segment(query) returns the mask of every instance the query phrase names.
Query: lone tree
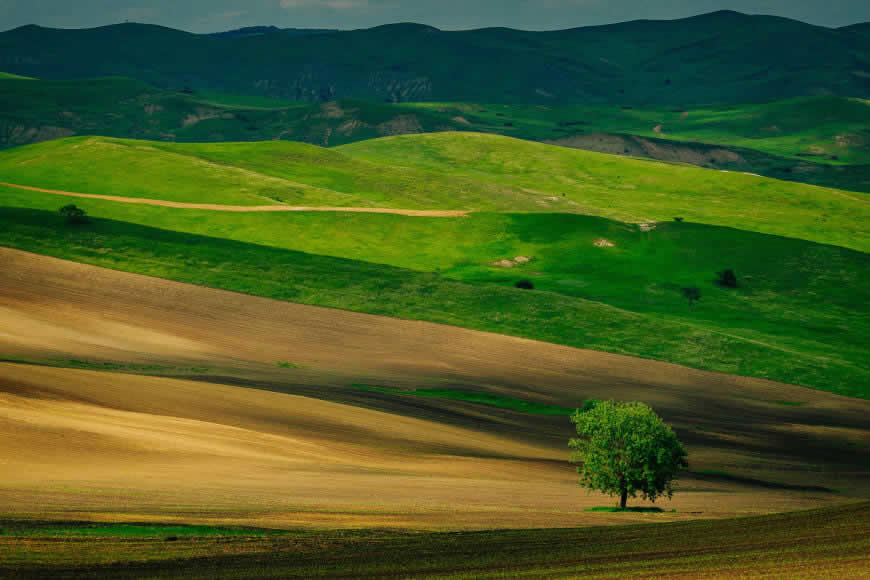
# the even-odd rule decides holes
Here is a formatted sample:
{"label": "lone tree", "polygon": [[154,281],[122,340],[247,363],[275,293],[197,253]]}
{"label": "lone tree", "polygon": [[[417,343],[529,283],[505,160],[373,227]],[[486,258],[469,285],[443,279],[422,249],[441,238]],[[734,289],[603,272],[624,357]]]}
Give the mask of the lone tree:
{"label": "lone tree", "polygon": [[681,288],[681,293],[689,302],[690,309],[694,302],[700,300],[701,294],[700,289],[696,286],[690,286]]}
{"label": "lone tree", "polygon": [[578,437],[570,439],[569,446],[575,450],[570,461],[583,464],[577,468],[582,486],[620,497],[620,509],[626,509],[627,498],[639,495],[653,502],[661,496],[673,497],[672,480],[679,471],[688,467],[685,451],[670,427],[663,423],[650,407],[640,402],[597,401],[590,409],[575,412],[571,418],[576,427]]}
{"label": "lone tree", "polygon": [[88,219],[87,219],[85,210],[78,208],[76,205],[70,204],[60,208],[59,213],[66,218],[67,223],[72,224],[78,224],[87,223]]}

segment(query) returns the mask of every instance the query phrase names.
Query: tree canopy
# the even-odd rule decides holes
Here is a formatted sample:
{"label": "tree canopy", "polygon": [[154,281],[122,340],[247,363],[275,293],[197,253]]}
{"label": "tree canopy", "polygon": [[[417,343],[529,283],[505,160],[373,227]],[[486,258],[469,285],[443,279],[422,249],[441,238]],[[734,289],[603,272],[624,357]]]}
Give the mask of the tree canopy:
{"label": "tree canopy", "polygon": [[579,463],[580,484],[589,489],[620,497],[620,508],[625,509],[627,498],[640,496],[655,502],[660,496],[673,497],[672,480],[680,470],[688,467],[685,450],[670,427],[663,423],[651,408],[643,403],[602,401],[586,410],[579,410],[570,418],[576,427],[578,437],[570,440],[569,444],[575,451],[572,455],[572,462]]}
{"label": "tree canopy", "polygon": [[59,213],[66,218],[67,222],[71,224],[79,224],[86,223],[88,221],[85,210],[82,209],[73,204],[68,204],[59,209]]}

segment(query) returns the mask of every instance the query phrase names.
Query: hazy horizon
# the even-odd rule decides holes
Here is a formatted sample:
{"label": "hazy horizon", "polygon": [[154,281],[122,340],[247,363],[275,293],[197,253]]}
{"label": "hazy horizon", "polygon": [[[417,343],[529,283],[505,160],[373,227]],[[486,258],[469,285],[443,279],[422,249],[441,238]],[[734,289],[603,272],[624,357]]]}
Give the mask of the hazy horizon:
{"label": "hazy horizon", "polygon": [[516,0],[483,0],[470,7],[456,0],[429,1],[375,0],[264,0],[243,3],[237,0],[197,1],[178,3],[165,0],[113,2],[109,0],[89,0],[73,3],[50,0],[1,0],[0,5],[0,22],[4,31],[30,24],[53,28],[90,28],[130,22],[159,25],[200,34],[218,32],[253,26],[276,26],[280,28],[320,28],[350,30],[406,22],[428,25],[444,30],[465,30],[496,27],[533,31],[558,30],[639,20],[676,20],[723,10],[731,10],[750,15],[767,15],[784,17],[820,26],[834,28],[870,21],[870,3],[850,0],[832,0],[828,2],[791,2],[772,0],[762,2],[709,0],[692,2],[671,0],[650,6],[634,0],[617,0],[607,3],[601,1],[547,0],[533,4]]}

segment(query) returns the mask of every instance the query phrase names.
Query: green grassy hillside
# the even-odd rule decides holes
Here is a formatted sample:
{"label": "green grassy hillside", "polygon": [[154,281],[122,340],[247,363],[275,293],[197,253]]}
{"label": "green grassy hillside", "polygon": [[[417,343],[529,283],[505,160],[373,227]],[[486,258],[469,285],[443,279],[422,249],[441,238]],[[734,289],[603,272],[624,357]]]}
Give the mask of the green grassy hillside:
{"label": "green grassy hillside", "polygon": [[463,133],[389,137],[338,147],[338,151],[360,159],[421,169],[533,190],[556,199],[552,204],[568,203],[569,210],[634,222],[670,220],[678,216],[690,221],[734,227],[840,245],[865,251],[870,247],[865,226],[870,202],[862,195],[767,179],[752,175],[699,169],[694,167],[629,159],[486,135]]}
{"label": "green grassy hillside", "polygon": [[[0,181],[67,191],[212,204],[457,209],[526,213],[472,213],[467,217],[411,218],[388,214],[235,212],[167,208],[71,197],[8,187],[0,188],[0,205],[7,207],[2,244],[96,264],[295,301],[453,324],[571,345],[661,359],[703,368],[765,377],[863,397],[870,369],[864,338],[870,333],[867,223],[869,202],[865,196],[754,176],[598,154],[485,134],[446,133],[385,138],[331,149],[293,142],[184,144],[74,137],[0,152]],[[61,226],[56,209],[74,202],[99,220],[79,228]],[[724,288],[716,283],[716,272],[729,268],[738,272],[739,288]],[[701,289],[701,302],[690,306],[681,290],[692,285]],[[513,287],[522,278],[534,282],[534,292]]]}
{"label": "green grassy hillside", "polygon": [[13,73],[55,79],[129,75],[162,87],[255,95],[316,102],[349,97],[380,101],[459,101],[551,104],[684,105],[695,103],[760,101],[817,94],[868,97],[866,78],[860,74],[868,69],[868,37],[853,30],[824,28],[782,18],[723,11],[675,21],[642,21],[548,32],[532,32],[499,28],[464,31],[442,31],[424,25],[398,24],[367,29],[300,36],[277,31],[245,36],[197,35],[161,27],[130,23],[84,30],[62,30],[27,26],[0,33],[0,67]]}
{"label": "green grassy hillside", "polygon": [[[89,200],[1,188],[0,205],[5,206],[1,244],[99,265],[300,302],[445,323],[582,347],[667,360],[702,368],[770,378],[857,396],[867,396],[868,356],[865,339],[870,329],[867,310],[870,264],[865,253],[785,238],[685,222],[662,224],[650,231],[600,218],[570,214],[474,214],[466,218],[410,218],[392,215],[325,213],[243,213],[185,210]],[[84,227],[64,227],[55,209],[71,201],[85,208],[99,220]],[[715,282],[717,270],[735,268],[741,287],[724,289]],[[701,301],[690,307],[680,289],[694,285],[701,289]],[[513,287],[520,279],[531,279],[537,290],[529,291]]]}
{"label": "green grassy hillside", "polygon": [[450,177],[436,172],[398,167],[358,160],[333,150],[295,142],[195,144],[172,144],[99,138],[72,138],[13,149],[0,153],[0,181],[76,192],[134,197],[145,197],[178,202],[238,205],[267,205],[280,203],[309,206],[343,206],[424,209],[539,210],[543,195],[518,188],[459,177]]}
{"label": "green grassy hillside", "polygon": [[662,126],[659,132],[648,133],[652,136],[659,134],[676,139],[685,139],[751,148],[786,157],[818,158],[836,164],[870,162],[870,101],[859,99],[849,99],[828,96],[733,107],[693,108],[684,118],[684,112],[666,115],[659,111],[657,119]]}
{"label": "green grassy hillside", "polygon": [[729,173],[587,152],[495,136],[464,133],[445,133],[380,139],[332,149],[287,142],[211,144],[174,144],[98,138],[72,138],[0,152],[0,181],[74,192],[154,198],[181,202],[250,205],[273,204],[443,209],[585,213],[630,222],[670,221],[676,216],[697,222],[829,243],[866,251],[870,244],[866,227],[869,201],[862,195],[736,173]]}
{"label": "green grassy hillside", "polygon": [[632,134],[658,140],[689,141],[751,149],[780,158],[837,165],[870,163],[870,102],[860,99],[826,96],[734,105],[679,107],[562,106],[455,103],[384,103],[347,99],[318,104],[213,92],[177,92],[159,89],[142,82],[118,77],[63,81],[13,82],[25,78],[0,72],[0,117],[32,127],[53,124],[75,132],[122,137],[150,136],[155,139],[196,140],[251,140],[278,137],[324,145],[337,145],[383,136],[391,131],[405,133],[457,129],[496,133],[531,140],[544,141],[594,133]]}
{"label": "green grassy hillside", "polygon": [[556,107],[509,105],[433,104],[423,103],[403,105],[464,119],[469,129],[608,153],[686,163],[712,168],[755,173],[775,178],[857,191],[870,191],[870,101],[822,96],[756,104],[726,105],[711,107]]}
{"label": "green grassy hillside", "polygon": [[850,163],[863,164],[870,163],[870,102],[861,99],[830,96],[820,96],[752,104],[676,107],[615,107],[507,105],[482,105],[455,103],[407,103],[404,108],[461,115],[476,129],[486,128],[509,136],[534,140],[551,140],[570,135],[593,133],[631,134],[657,139],[698,142],[751,149],[781,157],[841,165]]}
{"label": "green grassy hillside", "polygon": [[17,75],[0,71],[0,80],[35,80],[30,77],[26,77],[19,75]]}
{"label": "green grassy hillside", "polygon": [[22,82],[0,77],[0,148],[80,134],[188,142],[249,141],[277,139],[302,141],[325,146],[334,146],[387,135],[458,130],[493,133],[608,153],[688,163],[714,168],[752,172],[783,179],[863,191],[870,190],[870,105],[865,101],[835,97],[815,97],[768,103],[712,107],[660,108],[508,105],[478,105],[466,103],[379,103],[345,99],[324,104],[300,103],[254,96],[227,95],[213,92],[177,92],[162,90],[131,79],[109,78],[67,81]]}

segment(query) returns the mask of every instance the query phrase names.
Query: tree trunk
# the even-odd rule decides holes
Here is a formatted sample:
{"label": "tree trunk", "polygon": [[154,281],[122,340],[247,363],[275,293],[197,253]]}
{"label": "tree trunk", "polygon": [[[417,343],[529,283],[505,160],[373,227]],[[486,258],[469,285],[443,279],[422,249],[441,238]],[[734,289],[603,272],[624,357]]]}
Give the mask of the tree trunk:
{"label": "tree trunk", "polygon": [[620,507],[620,509],[625,510],[627,501],[627,491],[623,490],[621,494]]}

